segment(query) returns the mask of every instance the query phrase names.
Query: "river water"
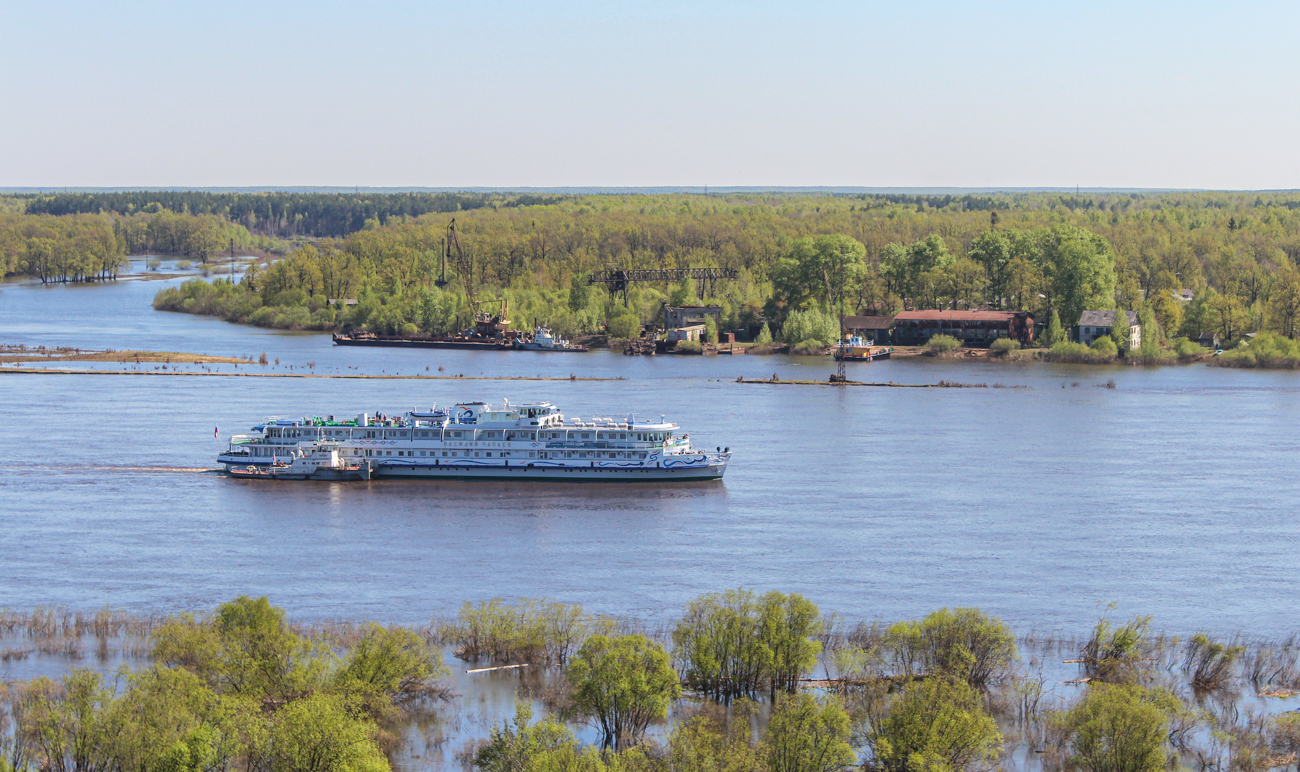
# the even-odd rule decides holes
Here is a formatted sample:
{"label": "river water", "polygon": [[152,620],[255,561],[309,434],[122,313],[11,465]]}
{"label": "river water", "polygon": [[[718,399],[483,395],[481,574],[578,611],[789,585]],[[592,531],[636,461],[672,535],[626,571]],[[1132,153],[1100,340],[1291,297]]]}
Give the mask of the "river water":
{"label": "river water", "polygon": [[[334,348],[328,335],[284,333],[150,309],[152,294],[174,279],[79,287],[0,284],[0,343],[163,350],[237,356],[267,355],[272,365],[241,365],[240,371],[419,375],[426,380],[0,375],[0,535],[0,606],[119,607],[139,612],[206,609],[240,594],[266,595],[298,618],[347,617],[416,624],[471,599],[549,596],[605,612],[668,620],[698,593],[741,586],[799,592],[848,617],[895,620],[954,605],[978,606],[1026,630],[1083,632],[1110,601],[1120,615],[1153,614],[1157,629],[1280,635],[1294,631],[1297,475],[1300,374],[1179,367],[1149,369],[903,360],[854,365],[860,380],[929,383],[945,380],[1025,388],[844,388],[739,384],[736,377],[826,378],[830,359],[787,357],[629,357],[601,351],[583,355]],[[663,487],[638,484],[383,482],[364,484],[269,484],[205,474],[228,432],[245,430],[264,416],[398,411],[438,401],[551,399],[569,415],[668,415],[703,446],[729,446],[735,454],[724,482]],[[428,375],[561,376],[563,381],[439,380]],[[568,382],[569,375],[623,380]]]}

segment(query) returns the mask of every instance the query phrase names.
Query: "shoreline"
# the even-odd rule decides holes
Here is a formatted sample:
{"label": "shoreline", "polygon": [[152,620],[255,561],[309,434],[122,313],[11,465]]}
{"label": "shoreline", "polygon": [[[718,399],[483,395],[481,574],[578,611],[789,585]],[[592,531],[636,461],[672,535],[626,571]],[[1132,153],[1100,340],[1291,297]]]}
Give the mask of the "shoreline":
{"label": "shoreline", "polygon": [[0,374],[59,375],[151,376],[184,377],[239,377],[272,378],[361,379],[438,380],[543,381],[602,382],[613,382],[627,380],[623,378],[594,377],[496,376],[428,375],[311,374],[307,373],[251,373],[217,372],[146,371],[0,367]]}

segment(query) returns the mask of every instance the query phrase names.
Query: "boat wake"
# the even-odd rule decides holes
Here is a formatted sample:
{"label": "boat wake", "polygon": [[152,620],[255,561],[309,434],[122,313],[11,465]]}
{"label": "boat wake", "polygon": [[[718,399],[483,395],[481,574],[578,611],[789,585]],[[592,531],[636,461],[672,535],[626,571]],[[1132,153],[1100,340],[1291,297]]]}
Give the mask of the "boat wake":
{"label": "boat wake", "polygon": [[22,471],[37,471],[75,473],[82,472],[156,473],[215,473],[222,470],[211,467],[190,467],[155,465],[115,465],[93,464],[29,464],[23,466]]}

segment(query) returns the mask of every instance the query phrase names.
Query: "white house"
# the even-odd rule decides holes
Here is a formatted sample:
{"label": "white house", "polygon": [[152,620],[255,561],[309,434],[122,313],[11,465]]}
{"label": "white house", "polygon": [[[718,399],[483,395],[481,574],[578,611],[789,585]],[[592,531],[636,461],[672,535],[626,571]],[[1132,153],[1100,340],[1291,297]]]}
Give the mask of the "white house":
{"label": "white house", "polygon": [[[1099,337],[1110,336],[1115,318],[1116,310],[1087,310],[1082,313],[1078,324],[1075,328],[1075,340],[1085,345],[1090,345]],[[1141,328],[1138,322],[1138,314],[1134,311],[1126,311],[1131,331],[1129,348],[1138,348],[1141,344]]]}

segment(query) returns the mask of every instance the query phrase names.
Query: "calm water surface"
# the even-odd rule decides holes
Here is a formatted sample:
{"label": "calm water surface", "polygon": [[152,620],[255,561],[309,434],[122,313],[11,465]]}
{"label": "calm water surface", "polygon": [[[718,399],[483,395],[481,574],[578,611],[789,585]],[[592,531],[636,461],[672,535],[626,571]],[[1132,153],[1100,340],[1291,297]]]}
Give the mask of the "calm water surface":
{"label": "calm water surface", "polygon": [[[475,598],[546,595],[605,611],[666,620],[698,593],[738,586],[804,592],[822,607],[855,617],[899,619],[951,605],[978,605],[1020,628],[1081,631],[1095,619],[1101,603],[1119,602],[1120,614],[1149,613],[1171,632],[1239,630],[1271,635],[1294,630],[1297,474],[1300,374],[1232,371],[1201,367],[1142,369],[897,361],[856,366],[863,380],[929,384],[941,379],[1028,387],[964,389],[828,388],[737,384],[736,377],[825,378],[830,360],[785,357],[631,358],[615,354],[549,355],[336,348],[325,335],[280,333],[152,310],[148,302],[165,281],[126,281],[96,288],[0,284],[0,342],[147,349],[278,358],[281,364],[240,370],[331,373],[591,376],[624,381],[547,382],[0,375],[0,606],[62,605],[157,610],[206,608],[240,594],[266,594],[299,617],[364,617],[411,624]],[[220,445],[212,430],[243,431],[265,415],[388,413],[455,399],[552,399],[570,415],[668,414],[704,446],[730,445],[735,457],[723,483],[679,486],[420,482],[356,484],[269,484],[183,470],[212,467]]]}

